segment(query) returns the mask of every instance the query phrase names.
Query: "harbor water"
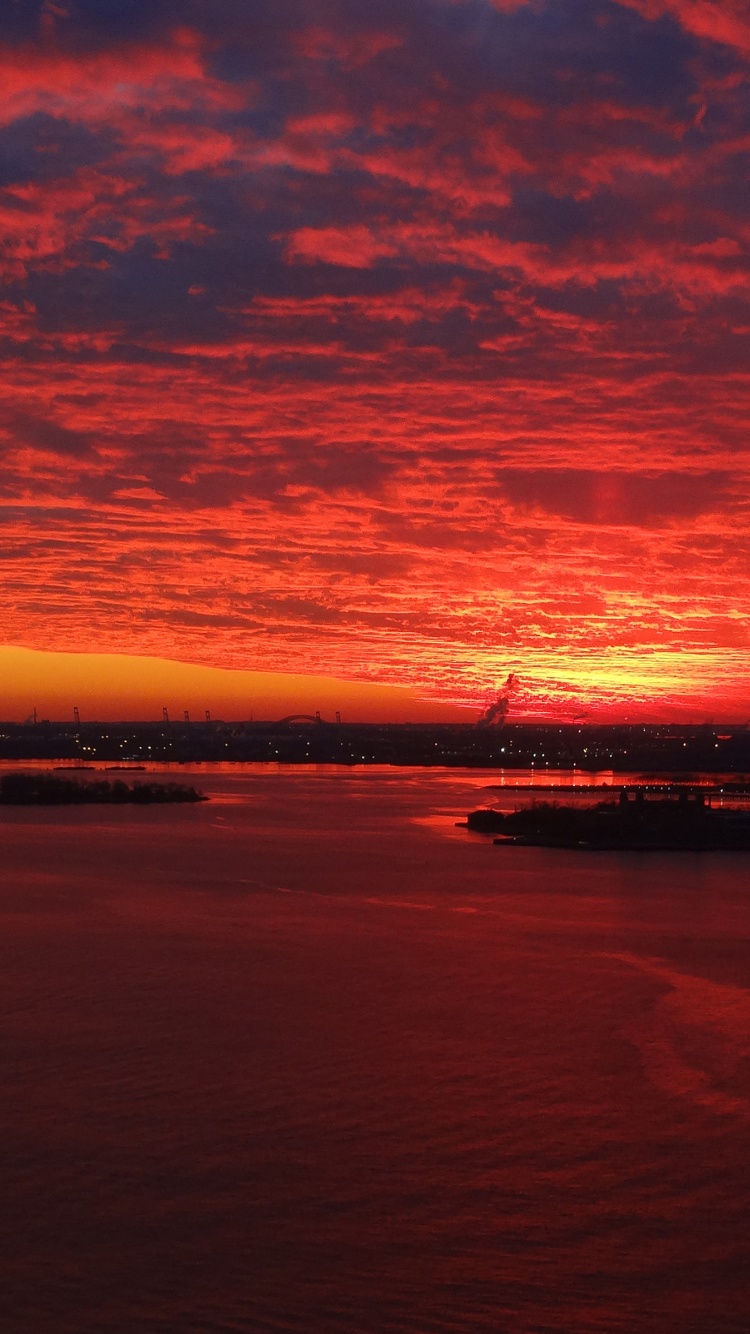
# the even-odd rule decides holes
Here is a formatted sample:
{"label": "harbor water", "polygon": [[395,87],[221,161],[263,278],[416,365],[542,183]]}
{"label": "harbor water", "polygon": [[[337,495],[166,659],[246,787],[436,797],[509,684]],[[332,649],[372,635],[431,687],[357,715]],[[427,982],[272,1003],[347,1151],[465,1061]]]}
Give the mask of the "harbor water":
{"label": "harbor water", "polygon": [[168,771],[212,797],[200,806],[0,808],[0,1137],[2,1164],[0,1327],[11,1334],[287,1334],[612,1333],[745,1334],[750,1306],[750,853],[592,853],[495,845],[455,825],[475,806],[493,803],[501,776],[484,771],[188,766]]}

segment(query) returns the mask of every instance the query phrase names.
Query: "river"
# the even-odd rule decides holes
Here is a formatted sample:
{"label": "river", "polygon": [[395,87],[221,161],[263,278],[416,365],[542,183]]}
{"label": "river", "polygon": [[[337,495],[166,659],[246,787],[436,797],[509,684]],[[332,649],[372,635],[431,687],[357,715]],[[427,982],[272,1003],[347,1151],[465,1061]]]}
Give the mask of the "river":
{"label": "river", "polygon": [[602,854],[503,846],[455,826],[469,809],[492,801],[497,775],[477,771],[186,766],[178,772],[213,798],[198,807],[0,809],[0,1046],[2,1175],[0,1325],[13,1334],[407,1333],[746,1332],[750,1307],[750,854]]}

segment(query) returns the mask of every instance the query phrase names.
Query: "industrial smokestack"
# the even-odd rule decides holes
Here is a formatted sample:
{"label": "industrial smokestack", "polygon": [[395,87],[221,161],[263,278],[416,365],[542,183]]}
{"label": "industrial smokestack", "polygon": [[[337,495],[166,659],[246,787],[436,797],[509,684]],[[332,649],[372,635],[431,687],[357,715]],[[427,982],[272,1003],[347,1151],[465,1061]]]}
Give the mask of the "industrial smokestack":
{"label": "industrial smokestack", "polygon": [[510,706],[511,696],[518,684],[518,676],[514,673],[510,673],[496,699],[479,718],[477,723],[477,727],[501,726],[506,719]]}

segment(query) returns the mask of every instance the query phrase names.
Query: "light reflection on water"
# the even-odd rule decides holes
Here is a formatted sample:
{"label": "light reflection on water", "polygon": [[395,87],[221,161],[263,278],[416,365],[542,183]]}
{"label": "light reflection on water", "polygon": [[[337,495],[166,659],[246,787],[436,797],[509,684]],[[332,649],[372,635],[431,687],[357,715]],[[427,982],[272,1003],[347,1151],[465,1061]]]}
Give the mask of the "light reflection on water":
{"label": "light reflection on water", "polygon": [[201,807],[0,809],[2,1042],[4,1328],[21,1331],[415,1331],[745,1331],[750,1307],[747,1138],[750,1115],[750,856],[743,854],[578,854],[550,849],[498,848],[454,825],[487,797],[488,771],[170,766],[213,797]]}

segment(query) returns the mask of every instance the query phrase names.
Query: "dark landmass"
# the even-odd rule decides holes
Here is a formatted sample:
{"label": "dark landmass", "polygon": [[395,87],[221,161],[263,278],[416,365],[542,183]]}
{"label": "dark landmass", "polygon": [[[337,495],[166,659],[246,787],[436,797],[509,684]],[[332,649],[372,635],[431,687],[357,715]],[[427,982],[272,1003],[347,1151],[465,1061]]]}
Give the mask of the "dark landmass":
{"label": "dark landmass", "polygon": [[0,778],[0,805],[29,805],[42,806],[72,804],[128,804],[145,805],[171,803],[191,803],[208,800],[194,788],[178,783],[136,783],[129,785],[121,780],[109,781],[83,782],[46,774],[12,773]]}
{"label": "dark landmass", "polygon": [[499,834],[494,843],[596,850],[750,850],[750,809],[711,809],[702,791],[685,788],[668,797],[653,799],[646,788],[632,789],[623,789],[617,801],[600,802],[592,807],[540,803],[509,813],[490,810],[476,810],[467,817],[467,828],[478,832]]}
{"label": "dark landmass", "polygon": [[[643,774],[644,783],[626,785],[625,789],[634,795],[641,786],[650,799],[660,795],[676,797],[684,790],[699,790],[704,797],[719,796],[730,796],[750,798],[750,778],[724,777],[719,781],[710,782],[705,776],[687,775],[674,775],[669,781],[661,781],[656,777],[647,779]],[[609,792],[617,796],[623,789],[621,783],[593,782],[542,782],[535,780],[530,783],[517,783],[511,780],[498,784],[487,784],[484,790],[503,794],[537,796],[541,793],[555,794],[569,797],[573,795],[577,797],[595,795],[604,796]]]}
{"label": "dark landmass", "polygon": [[0,724],[0,760],[42,760],[136,764],[151,761],[186,763],[225,761],[256,763],[433,765],[476,768],[535,768],[541,778],[545,769],[609,770],[634,773],[690,774],[695,772],[750,773],[750,728],[743,725],[726,726],[525,724],[479,727],[469,724],[377,724],[329,723],[312,718],[267,722],[57,723]]}

